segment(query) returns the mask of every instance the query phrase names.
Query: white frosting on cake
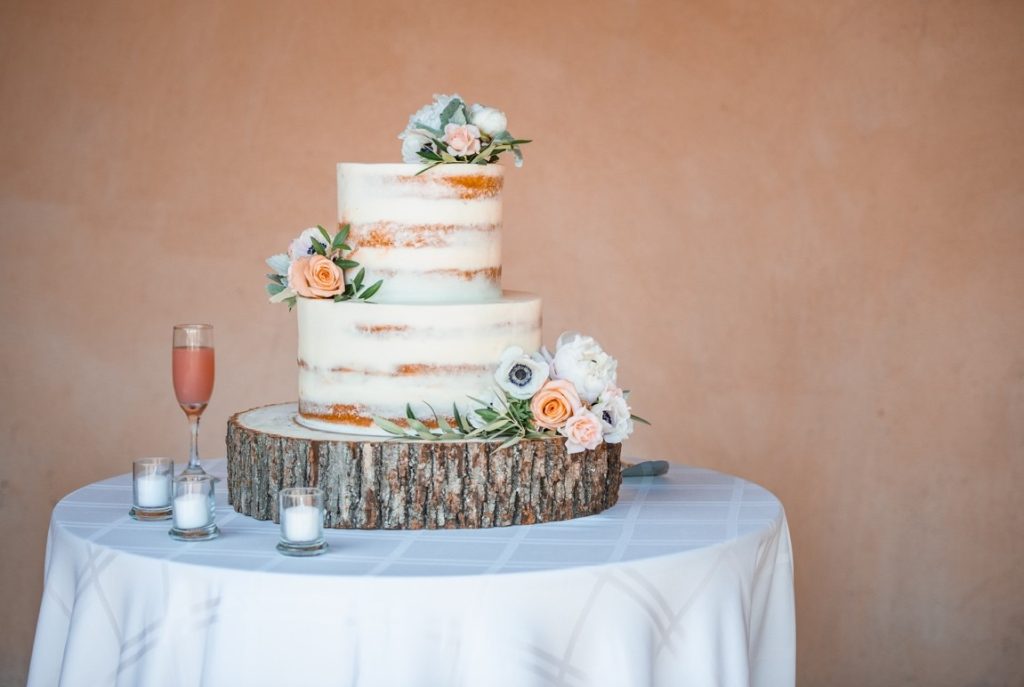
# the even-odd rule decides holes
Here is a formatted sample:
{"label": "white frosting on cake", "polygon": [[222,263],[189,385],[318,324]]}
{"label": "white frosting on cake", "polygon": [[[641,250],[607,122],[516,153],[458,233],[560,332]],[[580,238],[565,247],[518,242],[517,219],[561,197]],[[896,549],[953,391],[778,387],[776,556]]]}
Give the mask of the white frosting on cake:
{"label": "white frosting on cake", "polygon": [[[418,175],[424,165],[404,164],[359,164],[341,163],[337,165],[339,223],[352,226],[348,243],[354,248],[350,257],[366,269],[366,284],[382,278],[385,283],[374,299],[381,303],[448,303],[495,300],[501,296],[501,240],[503,168],[497,165],[444,164]],[[345,277],[354,278],[356,270],[349,270]]]}
{"label": "white frosting on cake", "polygon": [[522,292],[506,292],[499,300],[483,303],[397,304],[352,302],[299,298],[297,303],[299,334],[299,407],[302,418],[319,426],[335,427],[340,431],[383,434],[371,421],[374,414],[402,423],[407,403],[412,405],[418,417],[426,421],[433,418],[425,403],[429,403],[438,413],[450,418],[454,402],[464,409],[470,406],[468,396],[481,394],[494,385],[493,375],[505,347],[516,345],[531,353],[541,346],[541,298]]}

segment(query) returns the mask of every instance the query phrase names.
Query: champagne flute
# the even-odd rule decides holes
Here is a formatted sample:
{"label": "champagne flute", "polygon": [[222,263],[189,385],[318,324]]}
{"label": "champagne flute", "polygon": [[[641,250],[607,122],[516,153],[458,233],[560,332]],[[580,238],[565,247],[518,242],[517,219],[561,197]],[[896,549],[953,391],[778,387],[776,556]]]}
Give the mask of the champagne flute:
{"label": "champagne flute", "polygon": [[172,359],[173,384],[178,403],[187,416],[191,432],[191,439],[188,465],[181,474],[186,475],[206,475],[205,470],[201,467],[198,452],[199,419],[209,402],[214,384],[214,360],[213,327],[208,324],[175,325],[173,329]]}

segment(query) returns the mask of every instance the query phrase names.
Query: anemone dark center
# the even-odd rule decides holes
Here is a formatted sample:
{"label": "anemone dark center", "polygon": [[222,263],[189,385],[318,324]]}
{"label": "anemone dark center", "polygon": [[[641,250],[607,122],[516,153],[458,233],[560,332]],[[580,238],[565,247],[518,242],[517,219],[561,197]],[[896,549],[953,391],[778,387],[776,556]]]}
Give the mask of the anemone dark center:
{"label": "anemone dark center", "polygon": [[614,424],[610,411],[606,410],[602,412],[602,417],[605,422],[609,424]]}
{"label": "anemone dark center", "polygon": [[517,386],[522,387],[526,386],[532,380],[533,372],[528,366],[521,363],[516,363],[510,370],[508,375],[510,382]]}

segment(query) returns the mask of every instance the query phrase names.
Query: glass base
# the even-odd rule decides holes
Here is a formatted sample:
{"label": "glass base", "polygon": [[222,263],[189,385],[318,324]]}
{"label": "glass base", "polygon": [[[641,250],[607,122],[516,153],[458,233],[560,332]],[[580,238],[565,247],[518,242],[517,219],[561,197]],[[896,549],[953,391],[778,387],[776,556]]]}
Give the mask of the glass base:
{"label": "glass base", "polygon": [[204,470],[201,466],[192,467],[186,466],[179,474],[179,476],[186,475],[206,475],[210,476],[213,481],[216,482],[222,481],[218,477],[211,475]]}
{"label": "glass base", "polygon": [[172,510],[170,506],[162,508],[143,508],[133,505],[128,514],[134,519],[140,521],[158,521],[171,519],[172,515]]}
{"label": "glass base", "polygon": [[173,527],[168,531],[169,536],[174,539],[181,541],[205,541],[213,539],[219,536],[219,530],[215,523],[206,527],[190,529],[180,529]]}
{"label": "glass base", "polygon": [[283,541],[279,541],[276,548],[283,555],[298,557],[305,557],[321,555],[327,550],[328,546],[326,542],[322,539],[318,541],[298,544]]}

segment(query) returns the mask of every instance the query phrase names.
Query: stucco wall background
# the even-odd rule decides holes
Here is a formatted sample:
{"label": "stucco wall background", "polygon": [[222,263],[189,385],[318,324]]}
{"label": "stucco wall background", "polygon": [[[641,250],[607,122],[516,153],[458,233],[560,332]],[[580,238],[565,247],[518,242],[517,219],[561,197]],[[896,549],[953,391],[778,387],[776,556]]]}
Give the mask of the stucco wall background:
{"label": "stucco wall background", "polygon": [[637,411],[655,422],[627,443],[628,454],[673,459],[738,474],[771,488],[786,504],[795,547],[800,685],[1024,685],[1024,521],[1019,494],[1024,475],[1024,4],[1008,2],[647,2],[402,3],[388,2],[5,2],[0,5],[0,380],[0,533],[0,685],[23,683],[38,609],[48,514],[63,493],[127,469],[139,455],[185,455],[187,431],[170,385],[170,327],[178,321],[209,321],[217,328],[217,385],[201,431],[204,455],[222,455],[225,418],[246,407],[295,398],[295,315],[264,303],[262,262],[305,226],[334,221],[336,161],[397,161],[405,117],[439,91],[505,108],[514,134],[531,138],[525,168],[508,172],[505,195],[505,285],[544,295],[546,339],[569,327],[593,332],[616,357]]}

